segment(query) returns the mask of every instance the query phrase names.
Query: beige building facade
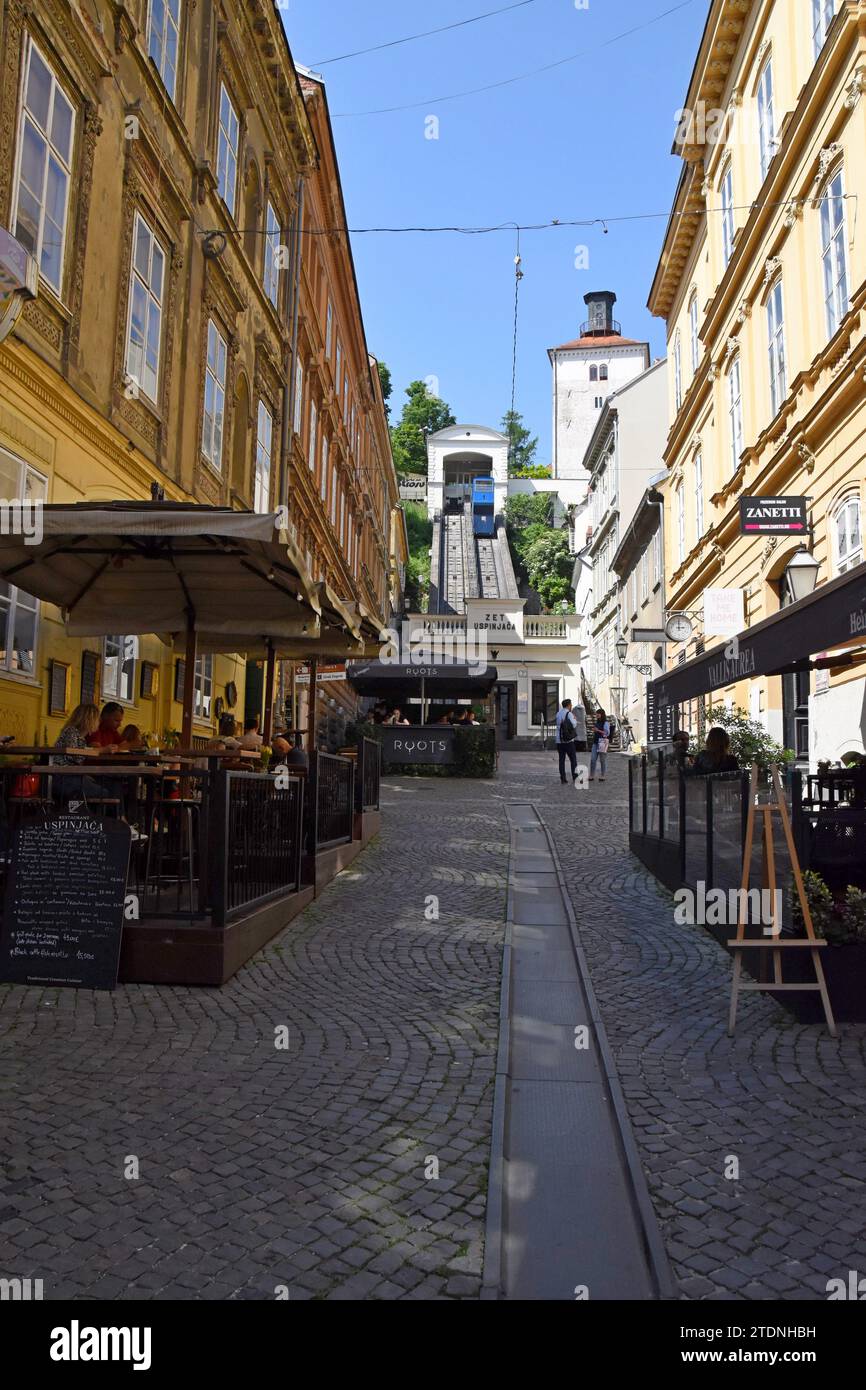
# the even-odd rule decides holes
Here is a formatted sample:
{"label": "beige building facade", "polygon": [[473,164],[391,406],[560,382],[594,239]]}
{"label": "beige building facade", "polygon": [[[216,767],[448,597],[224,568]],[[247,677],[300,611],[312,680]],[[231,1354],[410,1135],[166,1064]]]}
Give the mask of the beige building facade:
{"label": "beige building facade", "polygon": [[[791,601],[785,571],[803,540],[793,536],[740,534],[741,497],[807,497],[819,586],[863,564],[862,514],[866,481],[866,245],[859,207],[866,182],[866,0],[713,0],[673,143],[682,172],[648,306],[667,322],[670,431],[664,456],[666,610],[689,614],[694,628],[688,642],[667,644],[669,670],[720,641],[702,630],[703,593],[708,587],[742,591],[745,631]],[[711,704],[741,706],[804,762],[865,750],[866,683],[856,659],[848,668],[757,675],[704,693],[679,708],[680,722],[700,736]]]}

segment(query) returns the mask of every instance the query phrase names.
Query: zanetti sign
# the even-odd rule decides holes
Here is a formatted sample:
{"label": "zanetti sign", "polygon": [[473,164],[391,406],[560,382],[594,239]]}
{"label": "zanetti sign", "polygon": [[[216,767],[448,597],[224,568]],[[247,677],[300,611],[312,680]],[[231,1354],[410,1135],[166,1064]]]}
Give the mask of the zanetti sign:
{"label": "zanetti sign", "polygon": [[762,534],[783,532],[803,535],[808,531],[807,498],[796,496],[782,497],[745,497],[740,499],[741,534]]}

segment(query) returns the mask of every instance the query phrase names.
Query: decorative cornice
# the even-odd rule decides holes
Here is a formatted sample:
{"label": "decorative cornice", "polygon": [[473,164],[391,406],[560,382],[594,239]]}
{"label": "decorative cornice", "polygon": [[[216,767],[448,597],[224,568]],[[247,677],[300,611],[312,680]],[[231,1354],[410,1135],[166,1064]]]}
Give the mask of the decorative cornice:
{"label": "decorative cornice", "polygon": [[859,102],[861,95],[866,89],[866,66],[860,65],[855,70],[854,76],[847,89],[844,104],[845,108],[851,110],[855,109]]}
{"label": "decorative cornice", "polygon": [[764,286],[768,286],[775,278],[780,271],[782,263],[780,256],[768,257],[764,266],[763,282]]}

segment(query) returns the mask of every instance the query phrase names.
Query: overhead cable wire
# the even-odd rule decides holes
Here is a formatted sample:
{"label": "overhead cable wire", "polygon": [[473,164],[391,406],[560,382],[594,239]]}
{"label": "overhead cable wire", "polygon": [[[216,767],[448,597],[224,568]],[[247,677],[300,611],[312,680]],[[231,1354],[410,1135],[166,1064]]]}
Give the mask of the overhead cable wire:
{"label": "overhead cable wire", "polygon": [[333,119],[395,113],[420,108],[425,108],[512,85],[577,61],[648,28],[695,3],[695,0],[681,0],[677,4],[633,27],[587,48],[529,71],[477,87],[450,94],[392,106],[359,111],[339,112],[332,113]]}
{"label": "overhead cable wire", "polygon": [[324,60],[318,60],[309,66],[316,71],[323,67],[381,51],[460,28],[536,3],[538,0],[516,0],[516,2],[503,7],[426,31],[386,42]]}

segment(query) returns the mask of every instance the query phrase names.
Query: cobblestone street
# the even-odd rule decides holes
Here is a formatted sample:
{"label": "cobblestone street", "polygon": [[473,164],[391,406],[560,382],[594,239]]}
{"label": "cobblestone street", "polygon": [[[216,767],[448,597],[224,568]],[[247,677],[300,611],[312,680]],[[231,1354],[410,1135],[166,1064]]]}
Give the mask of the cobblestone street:
{"label": "cobblestone street", "polygon": [[[701,928],[675,926],[669,898],[627,852],[624,764],[614,757],[609,781],[580,792],[559,785],[552,753],[505,755],[497,782],[391,779],[383,787],[384,833],[325,894],[222,990],[122,986],[113,995],[0,986],[2,1113],[0,1209],[0,1272],[44,1280],[46,1298],[274,1298],[282,1288],[293,1299],[476,1299],[480,1290],[507,873],[506,801],[533,799],[555,838],[657,1213],[683,1297],[824,1299],[827,1279],[866,1269],[866,1177],[862,1117],[866,1088],[865,1028],[845,1023],[835,1042],[818,1026],[800,1026],[767,997],[746,996],[735,1040],[725,1037],[730,962]],[[723,1176],[729,1154],[740,1160],[739,1182]],[[428,894],[439,898],[439,921],[425,917]],[[274,1046],[279,1028],[289,1028],[288,1049]]]}

